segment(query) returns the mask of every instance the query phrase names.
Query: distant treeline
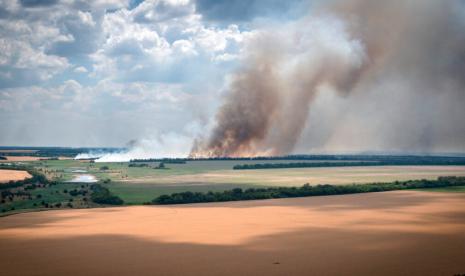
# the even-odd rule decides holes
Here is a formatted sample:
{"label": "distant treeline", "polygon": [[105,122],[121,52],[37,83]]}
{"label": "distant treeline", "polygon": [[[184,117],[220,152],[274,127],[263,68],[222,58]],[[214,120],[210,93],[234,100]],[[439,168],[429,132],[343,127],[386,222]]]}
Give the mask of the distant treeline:
{"label": "distant treeline", "polygon": [[186,192],[176,193],[169,195],[162,195],[147,204],[163,205],[168,204],[207,203],[205,202],[222,202],[231,201],[250,200],[303,197],[315,196],[336,195],[361,193],[378,192],[398,190],[429,188],[437,188],[459,186],[465,186],[465,177],[440,177],[436,180],[423,180],[397,181],[389,183],[356,184],[348,185],[322,185],[310,186],[308,183],[301,187],[281,187],[259,188],[250,188],[245,190],[238,188],[221,192],[209,192],[205,193],[197,192]]}
{"label": "distant treeline", "polygon": [[137,162],[146,162],[149,160],[152,162],[165,162],[166,160],[181,161],[225,161],[230,160],[234,161],[263,160],[310,160],[333,161],[380,161],[421,160],[438,160],[461,161],[465,161],[465,156],[454,156],[408,155],[366,155],[360,154],[358,155],[355,154],[351,155],[297,155],[275,156],[242,157],[221,157],[199,158],[163,158],[159,159],[155,158],[151,159],[137,159],[130,161]]}
{"label": "distant treeline", "polygon": [[244,164],[232,166],[234,170],[243,170],[266,169],[273,169],[296,168],[328,167],[337,167],[360,166],[388,166],[403,165],[401,166],[410,165],[420,165],[424,166],[429,165],[465,165],[465,160],[450,160],[438,159],[434,160],[422,159],[413,159],[409,160],[397,160],[375,161],[362,161],[340,162],[337,161],[333,162],[305,162],[283,163],[272,163],[250,164]]}
{"label": "distant treeline", "polygon": [[137,162],[162,162],[168,164],[185,164],[186,162],[187,161],[183,159],[171,158],[165,158],[159,159],[152,158],[148,159],[133,159],[129,161],[134,163]]}
{"label": "distant treeline", "polygon": [[150,165],[143,163],[139,164],[135,163],[131,163],[127,166],[130,167],[147,167]]}

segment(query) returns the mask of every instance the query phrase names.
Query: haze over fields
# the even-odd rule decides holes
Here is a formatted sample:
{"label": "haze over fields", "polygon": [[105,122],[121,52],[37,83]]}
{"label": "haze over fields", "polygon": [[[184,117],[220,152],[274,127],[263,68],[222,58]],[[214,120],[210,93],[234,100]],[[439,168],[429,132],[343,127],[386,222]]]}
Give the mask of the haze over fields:
{"label": "haze over fields", "polygon": [[277,155],[294,153],[375,151],[436,153],[441,152],[465,152],[465,14],[465,2],[460,0],[415,0],[407,1],[331,0],[251,1],[229,0],[115,0],[93,1],[0,0],[0,145],[43,146],[130,146],[129,154],[110,156],[108,160],[125,160],[148,157]]}

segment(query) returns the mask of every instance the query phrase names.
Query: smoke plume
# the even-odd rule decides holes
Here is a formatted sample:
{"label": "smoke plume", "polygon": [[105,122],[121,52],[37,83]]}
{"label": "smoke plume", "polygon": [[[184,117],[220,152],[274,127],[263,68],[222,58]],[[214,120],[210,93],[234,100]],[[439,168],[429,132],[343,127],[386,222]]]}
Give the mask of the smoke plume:
{"label": "smoke plume", "polygon": [[211,133],[202,139],[197,139],[191,151],[191,156],[248,156],[289,154],[297,148],[332,150],[408,150],[412,151],[465,150],[465,74],[465,3],[459,0],[419,0],[403,1],[342,0],[314,8],[307,17],[272,29],[261,29],[249,43],[241,68],[234,75],[226,98],[216,115],[216,124]]}
{"label": "smoke plume", "polygon": [[154,136],[148,139],[134,140],[129,141],[124,150],[108,152],[91,152],[78,154],[74,159],[78,160],[83,159],[96,158],[95,162],[128,162],[135,159],[166,158],[164,157],[177,158],[186,157],[186,152],[188,152],[191,140],[189,137],[176,133],[166,133],[168,134]]}

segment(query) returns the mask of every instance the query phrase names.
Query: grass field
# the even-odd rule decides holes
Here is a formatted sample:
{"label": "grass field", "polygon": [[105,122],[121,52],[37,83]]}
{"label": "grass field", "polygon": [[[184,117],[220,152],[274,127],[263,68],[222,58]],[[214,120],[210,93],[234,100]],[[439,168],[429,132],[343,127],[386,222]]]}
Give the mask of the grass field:
{"label": "grass field", "polygon": [[[440,176],[465,176],[465,166],[394,166],[360,167],[306,168],[253,170],[232,170],[233,166],[239,164],[252,164],[257,161],[235,161],[231,160],[223,161],[190,161],[185,164],[166,164],[167,169],[154,169],[159,163],[148,163],[150,167],[128,167],[128,163],[93,163],[74,160],[46,160],[32,163],[50,178],[68,181],[74,177],[78,171],[96,176],[99,180],[111,179],[111,183],[105,184],[113,193],[119,196],[128,204],[139,204],[147,202],[160,195],[186,191],[198,192],[221,191],[238,187],[242,188],[270,186],[300,186],[306,183],[315,184],[343,184],[398,181],[413,179],[434,179]],[[279,163],[283,160],[265,160],[269,163]],[[109,169],[102,170],[103,166]]]}
{"label": "grass field", "polygon": [[84,186],[87,190],[89,186],[85,184],[69,183],[61,183],[45,188],[47,189],[39,188],[27,191],[31,194],[31,200],[25,200],[20,197],[14,197],[12,201],[8,200],[0,205],[0,212],[4,213],[8,211],[8,215],[17,212],[22,212],[35,209],[45,209],[41,203],[44,202],[52,204],[60,203],[64,206],[70,202],[75,208],[89,207],[90,201],[83,202],[83,196],[71,196],[68,191],[75,189],[80,189]]}

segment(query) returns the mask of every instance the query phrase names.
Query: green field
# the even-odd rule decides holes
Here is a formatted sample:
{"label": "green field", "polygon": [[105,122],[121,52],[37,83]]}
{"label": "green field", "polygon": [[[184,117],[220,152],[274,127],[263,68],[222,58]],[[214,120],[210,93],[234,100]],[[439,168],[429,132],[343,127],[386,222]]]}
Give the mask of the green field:
{"label": "green field", "polygon": [[[128,204],[138,204],[149,201],[160,195],[186,191],[200,192],[228,190],[237,187],[244,188],[262,186],[300,186],[306,183],[315,184],[342,184],[398,181],[413,179],[434,179],[440,176],[465,176],[465,166],[392,166],[358,167],[305,168],[283,169],[251,170],[232,170],[233,166],[239,164],[256,163],[256,161],[248,160],[234,161],[236,160],[189,161],[185,164],[165,164],[167,169],[154,169],[159,163],[146,163],[151,167],[128,167],[129,163],[92,163],[73,160],[49,160],[33,162],[32,163],[49,177],[64,181],[70,180],[76,175],[73,171],[80,170],[85,171],[100,180],[110,179],[111,183],[105,184],[113,193],[119,196]],[[259,163],[279,163],[283,160],[266,160]],[[109,167],[102,171],[103,167]]]}
{"label": "green field", "polygon": [[438,192],[442,192],[459,193],[465,193],[465,186],[458,186],[456,187],[452,187],[438,188],[426,189],[422,189],[423,191]]}
{"label": "green field", "polygon": [[26,210],[41,209],[50,209],[56,206],[47,207],[43,206],[42,202],[48,203],[52,205],[59,203],[63,206],[60,207],[66,207],[68,203],[74,208],[90,207],[93,204],[89,201],[83,202],[83,196],[70,196],[69,191],[76,189],[89,189],[89,184],[65,183],[61,183],[45,188],[38,188],[27,191],[31,194],[31,198],[27,200],[18,196],[14,197],[12,201],[8,200],[1,204],[0,212],[9,212],[9,214],[17,212],[22,212]]}

